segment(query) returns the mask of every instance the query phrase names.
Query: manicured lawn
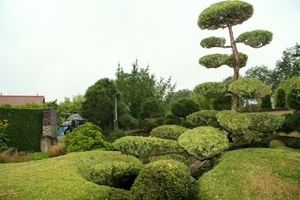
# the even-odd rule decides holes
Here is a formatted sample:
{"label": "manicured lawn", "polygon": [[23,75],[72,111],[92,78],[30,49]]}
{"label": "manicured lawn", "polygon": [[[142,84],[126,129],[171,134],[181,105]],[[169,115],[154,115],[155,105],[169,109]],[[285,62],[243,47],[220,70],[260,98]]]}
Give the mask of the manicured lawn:
{"label": "manicured lawn", "polygon": [[[98,151],[89,151],[91,152],[71,153],[63,156],[36,161],[17,163],[0,164],[0,199],[23,200],[31,200],[35,199],[44,200],[56,199],[59,200],[78,199],[82,200],[87,199],[115,199],[113,200],[129,199],[129,191],[98,185],[87,180],[91,167],[98,163],[114,160],[141,163],[133,156],[122,155],[118,152]],[[202,176],[198,181],[199,191],[198,200],[209,200],[213,199],[232,200],[273,200],[278,199],[295,200],[300,199],[300,153],[281,149],[250,149],[245,149],[230,151],[223,154],[218,165],[213,169]]]}

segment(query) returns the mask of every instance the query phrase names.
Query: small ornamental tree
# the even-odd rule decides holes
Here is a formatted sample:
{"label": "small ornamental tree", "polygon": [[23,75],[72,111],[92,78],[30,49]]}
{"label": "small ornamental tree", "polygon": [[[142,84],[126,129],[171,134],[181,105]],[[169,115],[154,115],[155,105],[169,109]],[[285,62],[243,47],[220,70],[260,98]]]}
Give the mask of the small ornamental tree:
{"label": "small ornamental tree", "polygon": [[[246,65],[248,56],[244,54],[239,52],[237,48],[237,43],[243,43],[254,48],[259,48],[264,46],[270,43],[272,39],[272,33],[268,31],[264,30],[256,30],[240,34],[237,38],[234,37],[233,32],[233,26],[241,24],[245,21],[249,19],[253,14],[253,7],[251,4],[241,1],[224,1],[217,3],[213,4],[209,7],[202,11],[198,18],[198,25],[201,30],[216,30],[220,28],[227,28],[229,33],[230,43],[229,45],[225,45],[226,43],[226,39],[222,37],[211,37],[203,39],[199,44],[204,48],[211,48],[215,47],[224,48],[230,48],[234,54],[229,55],[225,54],[213,54],[204,56],[199,59],[199,63],[207,68],[217,68],[223,65],[226,65],[232,68],[234,72],[233,77],[236,81],[239,77],[239,70]],[[238,100],[238,96],[231,94],[232,99],[232,103],[231,110],[237,110]]]}

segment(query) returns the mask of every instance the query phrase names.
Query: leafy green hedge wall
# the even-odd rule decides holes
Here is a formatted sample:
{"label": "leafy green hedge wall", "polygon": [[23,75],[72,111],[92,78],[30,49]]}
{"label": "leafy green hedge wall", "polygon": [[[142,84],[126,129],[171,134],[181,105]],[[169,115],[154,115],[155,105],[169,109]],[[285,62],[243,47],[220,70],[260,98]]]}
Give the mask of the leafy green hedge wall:
{"label": "leafy green hedge wall", "polygon": [[40,140],[42,135],[43,127],[43,109],[35,109],[13,108],[0,108],[0,119],[7,119],[9,124],[7,128],[6,132],[10,141],[8,142],[8,146],[17,148],[20,151],[40,151]]}

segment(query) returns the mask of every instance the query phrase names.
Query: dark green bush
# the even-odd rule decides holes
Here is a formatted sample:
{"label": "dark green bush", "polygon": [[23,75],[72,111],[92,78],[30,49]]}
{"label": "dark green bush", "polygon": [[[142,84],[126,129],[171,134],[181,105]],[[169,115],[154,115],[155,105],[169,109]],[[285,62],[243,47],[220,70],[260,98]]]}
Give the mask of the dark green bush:
{"label": "dark green bush", "polygon": [[286,104],[286,94],[284,89],[280,88],[276,91],[275,100],[275,107],[278,108],[284,108]]}
{"label": "dark green bush", "polygon": [[213,109],[220,111],[223,110],[229,110],[231,109],[231,105],[232,99],[229,97],[225,97],[224,96],[214,99],[212,103]]}
{"label": "dark green bush", "polygon": [[286,120],[286,125],[294,131],[296,131],[300,132],[300,112],[297,112],[293,114],[288,116]]}
{"label": "dark green bush", "polygon": [[172,102],[171,106],[171,110],[174,115],[178,117],[184,118],[188,115],[194,112],[200,111],[199,110],[199,105],[192,99],[188,98],[185,98],[177,100],[173,102]]}
{"label": "dark green bush", "polygon": [[160,138],[166,139],[177,140],[180,135],[187,130],[188,130],[187,128],[177,125],[163,125],[158,127],[157,127],[153,129],[150,133],[150,136]]}
{"label": "dark green bush", "polygon": [[133,129],[138,127],[138,121],[135,117],[134,119],[130,114],[123,114],[125,115],[121,115],[118,120],[118,124],[120,128],[125,129]]}
{"label": "dark green bush", "polygon": [[170,114],[169,114],[165,116],[164,119],[164,124],[169,125],[176,124],[174,125],[179,125],[180,123],[180,119],[174,115]]}
{"label": "dark green bush", "polygon": [[272,109],[271,95],[266,95],[266,96],[262,98],[261,107],[263,109]]}
{"label": "dark green bush", "polygon": [[138,164],[128,162],[120,161],[109,161],[105,162],[101,162],[100,164],[95,165],[91,168],[91,172],[90,174],[92,182],[96,183],[100,185],[105,185],[118,188],[129,190],[133,183],[143,166],[142,164],[136,165]]}
{"label": "dark green bush", "polygon": [[162,117],[158,117],[160,118],[156,118],[155,121],[159,126],[163,125],[164,123],[164,118]]}
{"label": "dark green bush", "polygon": [[180,126],[190,129],[197,127],[193,125],[189,122],[184,120],[182,121],[181,122]]}
{"label": "dark green bush", "polygon": [[281,128],[281,127],[285,121],[285,117],[284,116],[280,116],[268,113],[246,113],[247,117],[249,118],[251,123],[250,124],[248,128],[252,130],[258,131],[261,132],[272,132],[277,130]]}
{"label": "dark green bush", "polygon": [[131,189],[131,200],[152,200],[156,199],[165,200],[179,200],[186,199],[189,195],[192,185],[192,178],[188,169],[187,166],[180,162],[172,160],[160,160],[147,164],[141,171],[134,182]]}
{"label": "dark green bush", "polygon": [[195,112],[187,116],[186,119],[189,122],[193,125],[196,126],[208,126],[219,127],[218,122],[216,118],[216,114],[220,111],[212,110],[200,110],[202,111]]}
{"label": "dark green bush", "polygon": [[239,113],[235,111],[231,110],[223,110],[216,114],[216,116],[217,120],[222,127],[231,132],[235,134],[240,134],[242,133],[250,126],[251,122],[247,116],[246,114]]}
{"label": "dark green bush", "polygon": [[299,109],[300,111],[300,87],[293,87],[290,91],[287,96],[287,103],[289,107],[298,111]]}
{"label": "dark green bush", "polygon": [[249,143],[254,140],[255,141],[260,141],[261,139],[264,135],[264,133],[262,132],[248,129],[239,134],[231,134],[230,137],[234,143],[238,143],[243,144]]}
{"label": "dark green bush", "polygon": [[123,153],[132,155],[137,156],[151,156],[167,154],[172,153],[184,153],[184,149],[182,149],[179,145],[177,141],[158,138],[151,137],[133,136],[127,136],[116,140],[112,145],[114,149],[122,152]]}
{"label": "dark green bush", "polygon": [[121,138],[122,137],[128,136],[130,134],[128,133],[127,132],[120,129],[115,130],[117,131],[110,131],[105,138],[105,140],[111,143],[112,143],[117,139]]}
{"label": "dark green bush", "polygon": [[228,148],[229,142],[226,136],[218,129],[213,127],[207,126],[202,126],[189,130],[185,131],[183,134],[182,133],[178,139],[178,141],[179,145],[183,148],[191,155],[195,156],[197,159],[202,160],[213,157],[214,156],[220,153],[225,149]]}
{"label": "dark green bush", "polygon": [[110,150],[111,148],[111,144],[103,139],[102,133],[102,129],[96,125],[93,124],[89,122],[86,123],[76,128],[71,132],[68,133],[64,139],[64,142],[66,147],[66,151],[67,153],[74,152],[87,151],[95,149]]}
{"label": "dark green bush", "polygon": [[147,131],[150,131],[148,132],[153,131],[151,130],[159,126],[156,122],[150,121],[146,123],[146,127],[145,127]]}
{"label": "dark green bush", "polygon": [[49,158],[49,154],[48,153],[38,152],[34,152],[36,153],[32,153],[31,156],[30,161],[40,160]]}

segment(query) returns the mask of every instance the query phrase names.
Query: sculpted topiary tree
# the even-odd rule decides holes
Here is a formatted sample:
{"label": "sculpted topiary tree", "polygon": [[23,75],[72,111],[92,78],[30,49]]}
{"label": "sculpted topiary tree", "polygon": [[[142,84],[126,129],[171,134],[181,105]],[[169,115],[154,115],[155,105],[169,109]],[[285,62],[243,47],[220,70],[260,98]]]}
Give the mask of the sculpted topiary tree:
{"label": "sculpted topiary tree", "polygon": [[[207,68],[217,68],[223,65],[226,65],[232,68],[234,72],[233,77],[236,81],[239,77],[239,70],[246,65],[248,56],[244,54],[239,52],[237,48],[237,43],[243,43],[254,48],[259,48],[264,46],[270,43],[272,39],[272,33],[268,31],[264,30],[256,30],[240,34],[237,38],[234,37],[233,30],[233,26],[241,24],[245,21],[249,19],[253,14],[253,7],[251,4],[241,1],[235,0],[237,1],[224,1],[217,3],[213,4],[209,7],[202,11],[198,19],[198,25],[201,30],[216,30],[220,28],[227,28],[229,33],[230,43],[229,45],[226,45],[226,39],[222,37],[211,37],[203,39],[199,44],[204,48],[211,48],[215,47],[224,48],[228,48],[232,50],[232,55],[222,54],[213,54],[204,56],[199,59],[199,63]],[[232,98],[232,110],[237,110],[238,100],[238,96],[233,94],[228,93]]]}

